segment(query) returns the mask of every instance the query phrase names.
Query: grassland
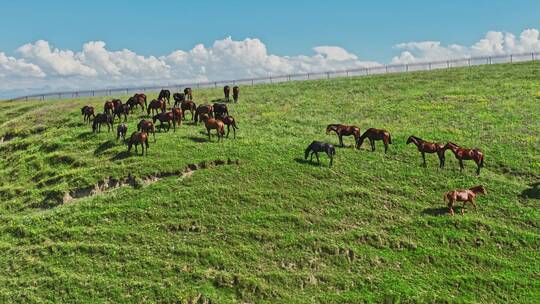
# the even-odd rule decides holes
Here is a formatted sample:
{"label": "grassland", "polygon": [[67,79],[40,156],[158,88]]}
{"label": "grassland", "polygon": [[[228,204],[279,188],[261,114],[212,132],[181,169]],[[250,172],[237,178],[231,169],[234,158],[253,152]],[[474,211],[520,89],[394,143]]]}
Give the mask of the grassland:
{"label": "grassland", "polygon": [[[229,105],[239,124],[237,140],[227,139],[223,143],[207,142],[202,126],[184,125],[175,132],[159,134],[145,157],[125,153],[127,147],[105,131],[96,135],[82,121],[79,108],[89,103],[101,108],[104,98],[0,103],[0,135],[6,138],[0,145],[0,302],[154,302],[269,303],[446,302],[533,302],[540,299],[540,136],[540,62],[389,75],[263,85],[242,88],[240,103]],[[336,136],[324,134],[326,124],[336,122],[388,129],[392,134],[393,144],[385,157],[380,146],[373,154],[366,143],[361,150],[339,147],[333,167],[328,169],[326,156],[322,156],[322,167],[303,162],[303,149],[314,139],[337,143]],[[429,154],[427,168],[421,167],[421,158],[414,146],[404,144],[410,134],[434,141],[452,141],[467,147],[480,147],[486,155],[486,166],[478,178],[474,173],[474,163],[465,162],[466,170],[460,174],[457,162],[448,150],[446,169],[439,170],[437,157]],[[489,195],[478,198],[479,210],[449,217],[441,196],[450,189],[469,187],[478,184],[486,185]],[[110,179],[121,179],[134,175],[134,185],[83,198],[64,201],[65,194]],[[238,164],[210,167],[187,176],[173,175],[145,184],[145,177],[182,171],[189,164],[228,159],[239,160]],[[196,102],[208,102],[222,96],[220,88],[194,91]],[[138,114],[129,118],[130,133],[139,119]]]}

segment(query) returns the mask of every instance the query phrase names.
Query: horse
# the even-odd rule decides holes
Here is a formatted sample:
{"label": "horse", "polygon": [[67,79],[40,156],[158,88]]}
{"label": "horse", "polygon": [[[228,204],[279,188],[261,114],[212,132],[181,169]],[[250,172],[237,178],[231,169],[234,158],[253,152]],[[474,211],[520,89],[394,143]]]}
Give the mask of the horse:
{"label": "horse", "polygon": [[228,116],[222,116],[219,118],[218,119],[222,121],[227,127],[227,132],[226,137],[229,137],[230,129],[230,128],[232,125],[234,138],[236,138],[236,129],[238,129],[235,118],[231,116],[227,115]]}
{"label": "horse", "polygon": [[358,127],[354,126],[345,125],[339,124],[329,124],[326,129],[326,134],[328,134],[332,131],[334,131],[337,135],[339,139],[339,143],[341,147],[344,147],[342,136],[349,136],[353,135],[355,140],[355,144],[359,149],[358,143],[360,136],[360,130]]}
{"label": "horse", "polygon": [[95,116],[92,127],[93,132],[96,133],[101,132],[101,125],[103,124],[107,124],[109,133],[112,125],[112,118],[109,114],[105,113],[100,113]]}
{"label": "horse", "polygon": [[137,93],[132,97],[135,97],[138,101],[139,99],[139,103],[141,103],[141,100],[143,104],[144,102],[144,108],[148,107],[147,106],[147,96],[145,94],[141,93]]}
{"label": "horse", "polygon": [[127,133],[128,129],[127,125],[124,123],[120,123],[117,128],[117,136],[116,140],[118,141],[121,136],[124,141],[125,141],[125,137]]}
{"label": "horse", "polygon": [[104,110],[103,112],[107,114],[111,115],[113,114],[114,106],[114,105],[112,101],[106,101],[104,104]]}
{"label": "horse", "polygon": [[186,100],[181,103],[182,114],[185,120],[185,111],[190,111],[190,112],[192,115],[191,119],[192,121],[196,119],[195,118],[194,112],[195,112],[197,107],[195,103],[191,100]]}
{"label": "horse", "polygon": [[176,121],[175,121],[173,112],[164,112],[160,113],[156,114],[158,115],[153,116],[153,123],[155,124],[158,119],[160,123],[159,127],[160,131],[164,128],[164,122],[168,123],[167,133],[170,129],[172,121],[172,123],[174,131],[175,133],[176,127]]}
{"label": "horse", "polygon": [[123,104],[121,100],[119,99],[114,99],[111,101],[113,104],[113,112],[119,111],[120,108],[122,108]]}
{"label": "horse", "polygon": [[233,99],[235,103],[238,102],[239,94],[239,88],[238,86],[234,86],[233,89]]}
{"label": "horse", "polygon": [[210,129],[215,129],[217,133],[218,138],[218,142],[223,140],[224,132],[224,125],[223,121],[217,119],[211,118],[210,118],[208,114],[201,114],[201,119],[204,123],[208,134],[209,142],[211,139]]}
{"label": "horse", "polygon": [[177,107],[173,107],[171,110],[171,111],[173,114],[173,116],[174,122],[178,124],[178,126],[181,126],[182,123],[183,113],[182,109]]}
{"label": "horse", "polygon": [[81,109],[81,114],[85,116],[83,118],[85,123],[90,123],[91,119],[91,117],[95,118],[95,110],[93,106],[83,106]]}
{"label": "horse", "polygon": [[417,147],[418,151],[421,152],[422,157],[423,161],[423,165],[426,166],[425,153],[437,153],[439,160],[440,164],[439,166],[441,169],[444,168],[445,162],[445,154],[444,145],[438,143],[434,143],[426,141],[418,137],[411,135],[407,140],[406,144],[414,143]]}
{"label": "horse", "polygon": [[128,104],[122,104],[116,108],[115,108],[112,119],[113,123],[115,119],[117,116],[121,122],[121,117],[123,114],[124,118],[124,122],[127,121],[127,115],[129,114],[130,108]]}
{"label": "horse", "polygon": [[147,113],[149,116],[152,112],[153,115],[155,111],[158,114],[160,109],[162,113],[166,111],[166,106],[165,102],[161,99],[153,99],[149,104],[147,108]]}
{"label": "horse", "polygon": [[388,144],[392,144],[391,137],[390,133],[388,131],[381,129],[370,128],[361,135],[359,139],[357,145],[357,149],[358,147],[359,149],[366,137],[369,139],[371,145],[372,151],[375,151],[375,141],[378,140],[382,140],[384,144],[385,148],[385,155],[386,153],[388,148]]}
{"label": "horse", "polygon": [[130,137],[128,144],[128,153],[130,152],[133,145],[135,146],[135,151],[137,154],[137,146],[140,144],[142,148],[142,155],[144,155],[145,149],[146,146],[146,154],[149,147],[148,138],[148,137],[147,133],[143,131],[141,132],[136,131],[138,132],[133,132]]}
{"label": "horse", "polygon": [[320,165],[320,161],[319,159],[318,152],[325,152],[328,156],[330,159],[329,167],[331,167],[333,163],[333,158],[335,155],[335,147],[331,144],[318,141],[314,141],[306,148],[305,153],[305,157],[306,161],[311,151],[311,155],[310,162],[314,161],[312,159],[314,153],[316,157],[319,165]]}
{"label": "horse", "polygon": [[230,88],[227,84],[223,89],[225,98],[228,102],[230,99],[229,94],[230,96]]}
{"label": "horse", "polygon": [[225,115],[229,115],[228,109],[226,104],[222,103],[214,103],[213,105],[213,109],[214,117],[218,118]]}
{"label": "horse", "polygon": [[444,202],[448,201],[448,206],[450,214],[453,216],[455,215],[453,208],[456,201],[462,201],[463,205],[461,210],[461,214],[464,215],[464,210],[467,202],[470,202],[473,206],[476,211],[477,206],[474,200],[478,194],[487,194],[487,191],[485,187],[481,185],[479,185],[465,190],[459,189],[447,192],[444,194],[443,199]]}
{"label": "horse", "polygon": [[443,148],[444,152],[449,149],[453,152],[455,156],[459,161],[460,169],[461,172],[464,168],[463,160],[474,160],[477,165],[476,175],[480,175],[480,170],[484,165],[484,156],[482,152],[478,148],[470,149],[461,148],[461,147],[449,141]]}
{"label": "horse", "polygon": [[156,141],[155,132],[156,134],[155,127],[155,126],[153,122],[149,120],[141,119],[137,126],[137,131],[142,131],[148,134],[151,133],[153,134],[154,142]]}
{"label": "horse", "polygon": [[141,98],[143,97],[136,96],[140,94],[135,94],[135,95],[129,98],[126,103],[129,107],[131,112],[133,112],[133,109],[138,106],[140,106],[141,109],[144,114],[145,106],[145,99]]}
{"label": "horse", "polygon": [[175,102],[173,106],[176,107],[187,99],[185,99],[185,94],[183,93],[174,93],[173,96],[173,100],[174,98]]}
{"label": "horse", "polygon": [[170,91],[168,90],[162,89],[159,94],[158,99],[165,100],[166,100],[168,105],[170,102]]}
{"label": "horse", "polygon": [[193,100],[192,91],[193,90],[189,87],[184,89],[184,93],[186,97],[187,100]]}
{"label": "horse", "polygon": [[212,105],[207,105],[207,104],[205,105],[201,105],[196,108],[195,115],[195,120],[194,118],[195,123],[198,123],[198,121],[201,117],[202,115],[206,114],[210,117],[213,118],[213,109]]}

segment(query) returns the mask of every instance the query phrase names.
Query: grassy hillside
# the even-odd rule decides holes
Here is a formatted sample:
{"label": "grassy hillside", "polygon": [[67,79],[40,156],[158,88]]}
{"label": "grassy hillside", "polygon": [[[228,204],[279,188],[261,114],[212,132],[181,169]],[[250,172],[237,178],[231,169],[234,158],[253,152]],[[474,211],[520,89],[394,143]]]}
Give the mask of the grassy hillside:
{"label": "grassy hillside", "polygon": [[[529,302],[540,297],[540,186],[540,62],[389,75],[242,87],[240,103],[229,105],[239,124],[237,140],[227,139],[222,143],[208,142],[201,126],[185,124],[175,132],[159,134],[145,157],[125,153],[127,147],[105,131],[96,135],[82,121],[80,106],[91,103],[101,109],[104,98],[36,102],[0,102],[0,134],[5,140],[0,145],[0,302],[152,302],[247,303],[337,303],[371,301]],[[386,157],[379,142],[373,154],[365,143],[362,149],[338,148],[333,168],[328,168],[326,155],[321,157],[322,167],[303,161],[303,149],[314,139],[337,143],[337,136],[324,134],[326,124],[339,122],[358,125],[363,131],[370,126],[390,130],[393,142]],[[434,141],[453,141],[465,147],[478,147],[485,152],[485,167],[478,178],[474,173],[475,164],[467,160],[463,174],[458,171],[458,163],[448,150],[446,169],[439,170],[437,156],[427,155],[428,167],[421,167],[421,157],[414,146],[404,144],[410,134]],[[464,216],[449,217],[441,196],[450,189],[470,187],[479,184],[486,186],[489,194],[478,198],[479,211],[467,210]],[[195,102],[209,102],[222,96],[221,89],[195,90]],[[139,114],[129,117],[130,134],[139,118]],[[115,186],[123,181],[129,185],[108,191],[104,185]],[[352,138],[345,138],[346,145],[352,145]]]}

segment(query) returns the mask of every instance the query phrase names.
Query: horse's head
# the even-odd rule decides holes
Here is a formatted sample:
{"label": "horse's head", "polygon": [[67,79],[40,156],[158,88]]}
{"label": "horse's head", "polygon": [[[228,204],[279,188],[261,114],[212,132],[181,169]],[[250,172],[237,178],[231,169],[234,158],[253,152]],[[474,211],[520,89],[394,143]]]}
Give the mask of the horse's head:
{"label": "horse's head", "polygon": [[447,143],[444,147],[445,151],[447,149],[453,150],[451,151],[454,151],[459,148],[459,146],[451,142],[447,142]]}
{"label": "horse's head", "polygon": [[332,157],[336,154],[335,147],[331,144],[326,144],[326,151],[328,155]]}
{"label": "horse's head", "polygon": [[159,116],[159,113],[158,115],[154,115],[153,118],[153,122],[154,124],[157,120]]}
{"label": "horse's head", "polygon": [[480,185],[470,188],[470,190],[476,193],[487,194],[487,190],[483,185]]}
{"label": "horse's head", "polygon": [[86,109],[88,106],[83,106],[81,109],[81,114],[84,114]]}
{"label": "horse's head", "polygon": [[327,126],[326,130],[326,134],[328,134],[332,131],[336,131],[337,126],[333,124],[331,124]]}
{"label": "horse's head", "polygon": [[209,119],[209,115],[207,114],[204,114],[200,115],[201,120],[203,121],[207,121]]}

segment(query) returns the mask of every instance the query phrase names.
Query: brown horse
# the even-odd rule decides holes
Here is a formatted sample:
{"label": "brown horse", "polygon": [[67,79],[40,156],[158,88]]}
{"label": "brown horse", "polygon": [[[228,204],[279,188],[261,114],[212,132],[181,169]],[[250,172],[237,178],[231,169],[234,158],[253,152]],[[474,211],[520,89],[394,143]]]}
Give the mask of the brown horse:
{"label": "brown horse", "polygon": [[147,113],[149,116],[152,112],[153,115],[155,111],[156,115],[161,109],[161,112],[165,112],[166,110],[166,106],[165,102],[161,99],[153,99],[149,104],[147,109]]}
{"label": "brown horse", "polygon": [[153,134],[154,142],[156,141],[155,132],[156,134],[155,126],[153,122],[149,120],[142,119],[138,124],[137,127],[137,131],[142,131],[148,134],[151,133]]}
{"label": "brown horse", "polygon": [[223,137],[225,133],[224,130],[224,125],[223,121],[212,118],[209,117],[208,114],[201,114],[201,119],[204,123],[208,134],[209,142],[211,139],[210,129],[215,129],[217,133],[218,138],[218,142],[223,140]]}
{"label": "brown horse", "polygon": [[223,89],[225,98],[228,102],[230,99],[230,88],[227,84],[226,87],[225,85]]}
{"label": "brown horse", "polygon": [[187,100],[193,100],[192,91],[193,90],[189,87],[184,89],[184,93],[186,97]]}
{"label": "brown horse", "polygon": [[466,149],[459,146],[449,141],[444,147],[444,152],[448,149],[452,151],[457,159],[459,160],[460,170],[461,172],[464,168],[463,160],[474,160],[477,165],[476,175],[480,175],[480,170],[484,165],[484,156],[482,152],[477,148],[471,149]]}
{"label": "brown horse", "polygon": [[95,118],[95,110],[93,106],[85,106],[81,108],[81,114],[85,116],[83,118],[85,123],[90,123],[91,119],[91,117]]}
{"label": "brown horse", "polygon": [[222,121],[227,127],[227,132],[226,137],[229,137],[230,129],[231,126],[233,129],[233,135],[235,139],[236,137],[236,129],[238,129],[235,118],[227,115],[228,116],[222,116],[219,118],[218,119]]}
{"label": "brown horse", "polygon": [[133,109],[138,106],[140,106],[142,112],[144,113],[145,108],[145,104],[146,96],[144,96],[144,98],[139,96],[139,94],[135,94],[135,95],[129,98],[126,103],[129,107],[131,112],[133,112]]}
{"label": "brown horse", "polygon": [[349,136],[353,135],[355,140],[355,144],[357,148],[359,148],[358,143],[360,136],[360,130],[358,127],[354,126],[345,125],[339,124],[329,124],[326,129],[326,134],[328,134],[332,131],[334,131],[337,135],[339,139],[339,143],[341,147],[344,147],[342,136]]}
{"label": "brown horse", "polygon": [[127,133],[128,129],[127,125],[124,123],[120,123],[117,127],[117,136],[116,140],[118,141],[121,136],[124,141],[125,141],[125,137]]}
{"label": "brown horse", "polygon": [[214,117],[217,118],[221,117],[222,116],[229,115],[228,109],[226,104],[222,103],[214,103],[213,106]]}
{"label": "brown horse", "polygon": [[112,100],[113,106],[113,112],[118,111],[121,107],[122,109],[123,104],[121,100],[119,99],[114,99]]}
{"label": "brown horse", "polygon": [[357,148],[360,148],[363,142],[366,137],[369,139],[371,145],[372,151],[375,151],[375,141],[378,140],[382,140],[384,144],[385,148],[385,155],[386,153],[388,148],[388,144],[392,144],[391,140],[391,136],[389,132],[385,130],[381,129],[370,128],[361,135],[358,141]]}
{"label": "brown horse", "polygon": [[176,127],[176,121],[175,121],[173,112],[163,112],[158,114],[153,117],[153,123],[155,124],[158,119],[160,121],[160,125],[158,127],[160,131],[165,128],[164,127],[164,122],[168,123],[167,133],[170,129],[172,123],[174,131],[175,133]]}
{"label": "brown horse", "polygon": [[124,122],[127,121],[127,114],[128,116],[130,112],[130,108],[128,104],[122,104],[120,105],[114,109],[114,111],[112,119],[113,123],[114,123],[116,117],[118,117],[121,122],[121,117],[123,114],[124,118]]}
{"label": "brown horse", "polygon": [[147,106],[147,96],[145,94],[141,93],[137,93],[132,97],[135,97],[138,101],[139,99],[139,103],[141,103],[141,100],[144,104],[144,108],[148,107]]}
{"label": "brown horse", "polygon": [[195,120],[195,116],[194,114],[197,108],[195,103],[191,100],[186,100],[181,103],[182,114],[184,119],[185,119],[185,112],[189,110],[192,115],[191,120]]}
{"label": "brown horse", "polygon": [[130,152],[133,145],[135,146],[135,150],[137,154],[137,147],[140,143],[142,150],[142,155],[144,155],[145,149],[146,147],[146,154],[149,147],[148,138],[148,136],[146,132],[142,131],[143,132],[133,132],[130,137],[128,144],[128,153]]}
{"label": "brown horse", "polygon": [[175,101],[173,106],[176,107],[180,104],[185,101],[185,94],[183,93],[174,93],[173,96],[173,98]]}
{"label": "brown horse", "polygon": [[175,123],[179,125],[177,126],[181,126],[182,123],[183,113],[182,109],[177,107],[173,107],[171,110],[171,111],[173,114],[173,118]]}
{"label": "brown horse", "polygon": [[445,153],[444,145],[438,143],[434,143],[426,141],[418,137],[411,135],[407,140],[406,144],[414,143],[417,147],[418,151],[422,153],[421,154],[423,159],[423,165],[426,166],[425,153],[437,153],[440,163],[440,169],[444,168],[445,162]]}
{"label": "brown horse", "polygon": [[114,105],[112,101],[106,101],[104,104],[104,113],[111,115],[113,114],[114,109]]}
{"label": "brown horse", "polygon": [[202,115],[206,114],[207,115],[212,118],[213,118],[213,109],[212,105],[201,105],[197,107],[195,113],[195,120],[194,118],[195,123],[198,123],[199,118],[200,119],[202,120]]}
{"label": "brown horse", "polygon": [[238,86],[234,86],[233,89],[233,99],[235,103],[238,102],[239,94],[239,88]]}
{"label": "brown horse", "polygon": [[463,205],[461,211],[461,213],[463,216],[466,203],[469,202],[472,204],[475,210],[478,208],[474,200],[478,194],[487,194],[487,191],[484,186],[480,185],[464,190],[461,189],[450,191],[444,194],[443,201],[448,201],[448,205],[449,211],[452,216],[455,214],[453,208],[456,201],[462,201]]}
{"label": "brown horse", "polygon": [[108,130],[109,133],[112,125],[112,118],[109,114],[105,113],[100,113],[95,116],[92,127],[94,133],[102,132],[101,131],[101,125],[103,124],[107,124]]}
{"label": "brown horse", "polygon": [[166,100],[166,103],[169,104],[170,104],[170,91],[165,89],[162,89],[159,94],[158,97],[158,99],[160,99],[164,101]]}

